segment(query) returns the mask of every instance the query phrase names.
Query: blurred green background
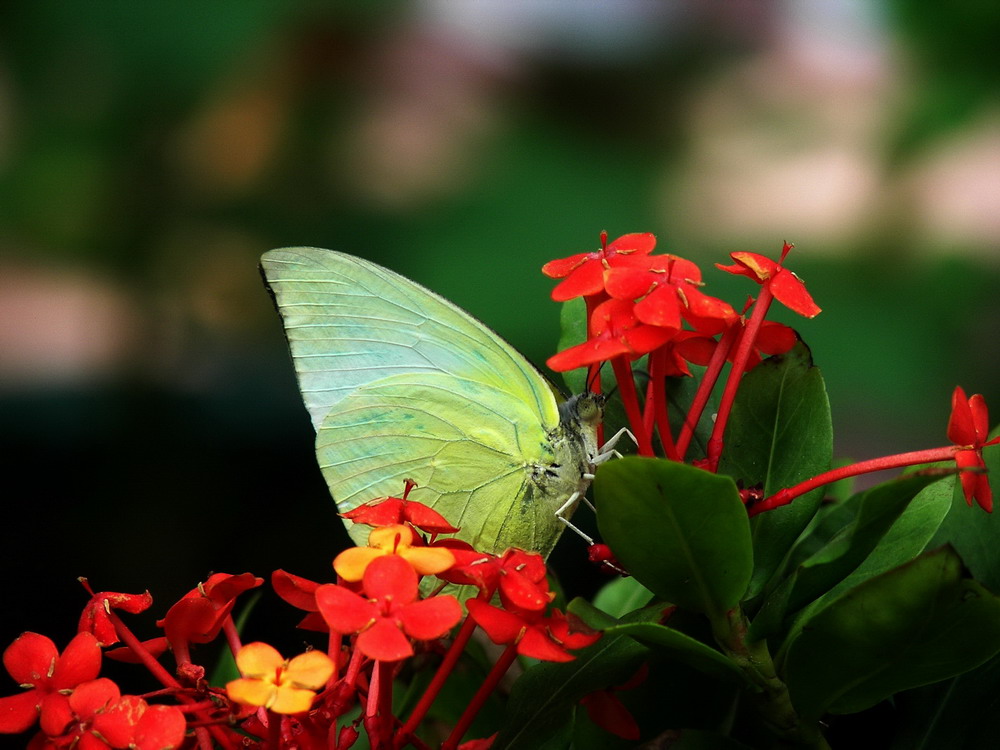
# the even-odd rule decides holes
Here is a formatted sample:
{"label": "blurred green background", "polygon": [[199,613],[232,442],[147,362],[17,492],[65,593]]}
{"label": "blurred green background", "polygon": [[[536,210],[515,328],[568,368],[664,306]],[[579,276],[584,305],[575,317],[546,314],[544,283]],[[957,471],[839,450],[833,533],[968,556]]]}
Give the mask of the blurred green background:
{"label": "blurred green background", "polygon": [[[242,0],[139,2],[24,0],[0,4],[0,451],[4,471],[3,557],[7,581],[0,645],[27,628],[68,640],[84,599],[74,577],[87,574],[97,589],[154,592],[156,613],[213,570],[267,575],[277,566],[323,581],[344,538],[313,459],[311,428],[298,397],[279,322],[257,276],[257,258],[272,246],[313,245],[344,250],[384,263],[464,306],[539,363],[553,351],[559,317],[539,268],[546,260],[596,248],[598,233],[655,232],[661,249],[699,261],[711,291],[738,306],[755,287],[711,268],[735,249],[777,254],[784,239],[797,244],[790,261],[825,311],[812,322],[778,314],[802,333],[828,380],[839,454],[865,457],[943,444],[952,387],[984,393],[1000,415],[998,356],[1000,249],[1000,4],[848,0],[417,0],[380,3]],[[574,540],[564,564],[585,565]]]}

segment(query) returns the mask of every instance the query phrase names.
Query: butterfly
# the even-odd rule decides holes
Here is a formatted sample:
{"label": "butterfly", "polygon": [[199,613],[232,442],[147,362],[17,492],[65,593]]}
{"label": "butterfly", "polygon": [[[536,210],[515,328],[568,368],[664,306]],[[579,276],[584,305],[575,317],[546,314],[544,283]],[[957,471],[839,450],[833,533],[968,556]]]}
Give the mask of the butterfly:
{"label": "butterfly", "polygon": [[[272,250],[262,255],[261,270],[283,322],[302,396],[315,428],[317,460],[340,514],[376,498],[399,494],[407,478],[417,483],[409,498],[434,508],[461,531],[456,535],[481,551],[499,553],[512,546],[548,556],[593,477],[594,466],[608,454],[598,449],[597,429],[603,414],[604,397],[588,392],[563,400],[557,389],[520,354],[485,325],[445,299],[405,277],[362,258],[326,249],[303,247]],[[369,528],[345,520],[353,541],[365,545]]]}

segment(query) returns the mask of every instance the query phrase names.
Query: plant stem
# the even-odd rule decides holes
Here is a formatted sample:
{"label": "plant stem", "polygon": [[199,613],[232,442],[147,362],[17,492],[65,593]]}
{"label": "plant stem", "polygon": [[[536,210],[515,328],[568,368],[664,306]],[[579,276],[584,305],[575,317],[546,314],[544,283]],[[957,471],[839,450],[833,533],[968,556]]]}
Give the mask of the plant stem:
{"label": "plant stem", "polygon": [[450,734],[441,746],[441,750],[455,750],[477,714],[493,692],[516,658],[517,654],[517,644],[510,644],[498,659],[482,684],[466,708]]}

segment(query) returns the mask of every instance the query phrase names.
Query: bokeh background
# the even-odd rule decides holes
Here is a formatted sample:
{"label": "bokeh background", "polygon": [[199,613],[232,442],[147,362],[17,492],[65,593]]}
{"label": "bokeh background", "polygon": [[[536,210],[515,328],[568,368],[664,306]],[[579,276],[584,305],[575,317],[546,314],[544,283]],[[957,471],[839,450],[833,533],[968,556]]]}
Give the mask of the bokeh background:
{"label": "bokeh background", "polygon": [[[311,433],[276,316],[257,275],[257,258],[271,246],[312,245],[341,249],[384,263],[459,303],[541,363],[558,337],[558,311],[538,270],[546,260],[597,247],[598,232],[654,231],[662,249],[702,263],[710,291],[740,305],[753,286],[711,269],[734,249],[777,253],[785,239],[798,245],[790,260],[825,311],[812,322],[778,316],[801,331],[829,383],[838,453],[861,458],[943,444],[952,386],[986,394],[999,415],[1000,251],[1000,3],[897,0],[401,0],[394,2],[228,0],[151,2],[24,0],[0,4],[0,436],[4,593],[0,611],[0,645],[29,628],[66,642],[85,598],[74,578],[88,575],[97,589],[153,592],[156,614],[213,570],[267,575],[277,566],[323,581],[344,538],[313,458]],[[561,564],[583,566],[575,539]]]}

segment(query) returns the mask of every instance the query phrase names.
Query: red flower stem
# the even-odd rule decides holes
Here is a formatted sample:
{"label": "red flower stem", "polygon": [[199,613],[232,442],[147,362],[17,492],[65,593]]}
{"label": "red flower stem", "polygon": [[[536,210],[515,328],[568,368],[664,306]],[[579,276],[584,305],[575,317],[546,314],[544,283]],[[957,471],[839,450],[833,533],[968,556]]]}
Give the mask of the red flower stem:
{"label": "red flower stem", "polygon": [[650,391],[647,395],[645,406],[648,411],[652,407],[656,428],[664,454],[668,459],[676,461],[680,460],[673,438],[669,422],[668,407],[666,388],[666,371],[664,359],[667,355],[667,350],[661,347],[650,354]]}
{"label": "red flower stem", "polygon": [[[405,723],[396,734],[396,739],[399,746],[414,732],[430,708],[461,655],[477,626],[474,620],[467,616],[437,671]],[[478,598],[483,600],[483,595],[479,594]],[[485,601],[489,601],[491,595],[486,597]]]}
{"label": "red flower stem", "polygon": [[613,357],[611,362],[622,398],[627,417],[638,442],[638,454],[644,456],[653,456],[652,446],[649,434],[645,429],[642,414],[639,405],[630,363],[625,356]]}
{"label": "red flower stem", "polygon": [[471,700],[448,737],[441,745],[441,750],[455,750],[474,719],[492,693],[515,660],[517,655],[517,647],[515,642],[508,646],[491,669],[485,680]]}
{"label": "red flower stem", "polygon": [[[586,386],[595,394],[602,394],[601,371],[604,362],[596,362],[589,365]],[[593,310],[607,297],[604,293],[585,297],[586,309],[586,323],[587,339],[591,339],[592,331]],[[597,445],[603,445],[604,441],[603,423],[597,425]]]}
{"label": "red flower stem", "polygon": [[222,628],[234,658],[238,652],[242,647],[242,645],[238,630],[231,616],[227,616],[224,621]]}
{"label": "red flower stem", "polygon": [[392,727],[392,687],[393,663],[375,660],[367,700],[363,722],[368,733],[371,750],[380,750],[391,747],[390,743]]}
{"label": "red flower stem", "polygon": [[748,516],[752,517],[760,513],[789,504],[796,498],[821,486],[849,477],[884,470],[941,461],[951,461],[956,451],[962,450],[962,446],[947,446],[940,448],[928,449],[897,454],[868,460],[830,470],[792,487],[780,490],[772,495],[748,507]]}
{"label": "red flower stem", "polygon": [[265,746],[268,750],[280,750],[281,746],[281,726],[282,716],[267,709],[268,731],[268,735]]}
{"label": "red flower stem", "polygon": [[[194,699],[181,693],[182,686],[150,653],[110,607],[107,611],[108,617],[121,641],[134,653],[159,682],[168,688],[176,690],[175,694],[178,701],[190,705],[196,703]],[[210,726],[196,730],[199,737],[199,744],[204,744],[207,740],[206,729],[224,750],[230,750],[234,747],[227,734],[218,726]],[[212,742],[208,741],[207,747],[211,747]]]}
{"label": "red flower stem", "polygon": [[720,402],[718,414],[708,444],[708,469],[715,473],[723,448],[723,437],[738,389],[758,333],[773,299],[769,283],[765,282],[762,286],[749,319],[740,338],[729,374]]}
{"label": "red flower stem", "polygon": [[702,415],[716,384],[740,328],[737,324],[728,327],[722,336],[714,351],[696,391],[695,395],[677,440],[676,450],[679,460],[684,460],[689,446]]}
{"label": "red flower stem", "polygon": [[330,630],[329,634],[328,643],[328,655],[333,662],[334,668],[327,685],[332,685],[337,679],[341,668],[343,635]]}

